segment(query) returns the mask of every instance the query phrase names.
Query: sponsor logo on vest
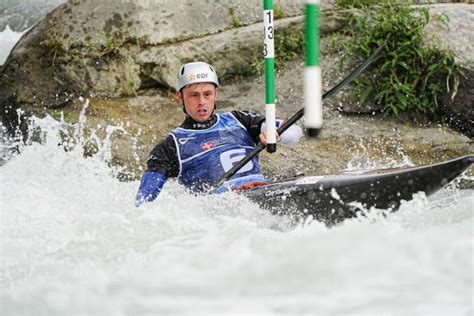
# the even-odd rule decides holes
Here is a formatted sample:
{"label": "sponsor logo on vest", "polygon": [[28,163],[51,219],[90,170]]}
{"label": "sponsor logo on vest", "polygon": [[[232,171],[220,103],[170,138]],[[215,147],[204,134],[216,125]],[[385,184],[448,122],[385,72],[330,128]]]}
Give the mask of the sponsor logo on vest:
{"label": "sponsor logo on vest", "polygon": [[187,144],[185,143],[189,140],[195,139],[197,137],[185,137],[183,138],[179,138],[178,141],[181,145]]}
{"label": "sponsor logo on vest", "polygon": [[206,151],[211,150],[209,149],[215,148],[215,144],[211,141],[207,141],[209,142],[201,143],[200,145],[203,150]]}

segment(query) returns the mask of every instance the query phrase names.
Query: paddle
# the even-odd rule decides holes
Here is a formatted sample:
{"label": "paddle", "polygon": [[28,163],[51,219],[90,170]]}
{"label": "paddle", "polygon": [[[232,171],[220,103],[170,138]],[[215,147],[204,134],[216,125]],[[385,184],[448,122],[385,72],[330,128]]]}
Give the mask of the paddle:
{"label": "paddle", "polygon": [[[323,94],[322,98],[323,100],[330,97],[338,92],[344,88],[364,71],[375,59],[384,48],[387,45],[384,43],[379,47],[361,64],[357,68],[353,70],[351,74],[330,90]],[[216,188],[220,186],[231,177],[257,155],[267,146],[260,142],[252,151],[229,170],[210,188],[209,192],[211,192]],[[299,120],[304,114],[304,106],[295,114],[289,119],[281,126],[277,130],[278,135],[282,135],[282,133]]]}

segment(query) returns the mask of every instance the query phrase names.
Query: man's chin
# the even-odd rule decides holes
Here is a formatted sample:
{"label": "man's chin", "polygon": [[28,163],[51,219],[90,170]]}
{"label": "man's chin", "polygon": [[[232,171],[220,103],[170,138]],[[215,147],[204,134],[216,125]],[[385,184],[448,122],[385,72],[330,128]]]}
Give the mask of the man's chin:
{"label": "man's chin", "polygon": [[209,120],[211,116],[208,114],[204,115],[198,115],[192,119],[194,119],[194,120],[200,123],[204,123],[208,121]]}

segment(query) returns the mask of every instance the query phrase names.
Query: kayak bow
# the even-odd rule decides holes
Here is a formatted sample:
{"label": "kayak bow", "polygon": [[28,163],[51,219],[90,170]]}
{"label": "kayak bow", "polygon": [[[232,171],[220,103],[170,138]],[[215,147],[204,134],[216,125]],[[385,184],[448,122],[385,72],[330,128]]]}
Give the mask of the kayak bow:
{"label": "kayak bow", "polygon": [[355,217],[360,210],[356,205],[361,205],[366,209],[375,208],[396,211],[402,200],[410,201],[415,193],[423,192],[428,196],[441,189],[469,168],[474,161],[474,156],[466,156],[444,162],[430,165],[404,168],[372,170],[363,172],[347,172],[334,175],[312,176],[304,176],[289,180],[275,182],[241,192],[251,200],[256,202],[263,208],[268,209],[275,214],[305,217],[312,215],[314,219],[323,222],[327,225],[333,225],[348,218]]}

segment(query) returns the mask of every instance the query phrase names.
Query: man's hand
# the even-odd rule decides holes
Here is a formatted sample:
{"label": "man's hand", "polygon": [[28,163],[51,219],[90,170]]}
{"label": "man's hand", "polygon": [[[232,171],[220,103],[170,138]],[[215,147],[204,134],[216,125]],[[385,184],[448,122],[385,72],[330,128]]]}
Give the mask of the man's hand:
{"label": "man's hand", "polygon": [[[267,145],[267,143],[266,132],[262,132],[259,136],[260,141],[265,145]],[[281,139],[281,138],[277,132],[276,134],[277,141],[278,143]]]}

